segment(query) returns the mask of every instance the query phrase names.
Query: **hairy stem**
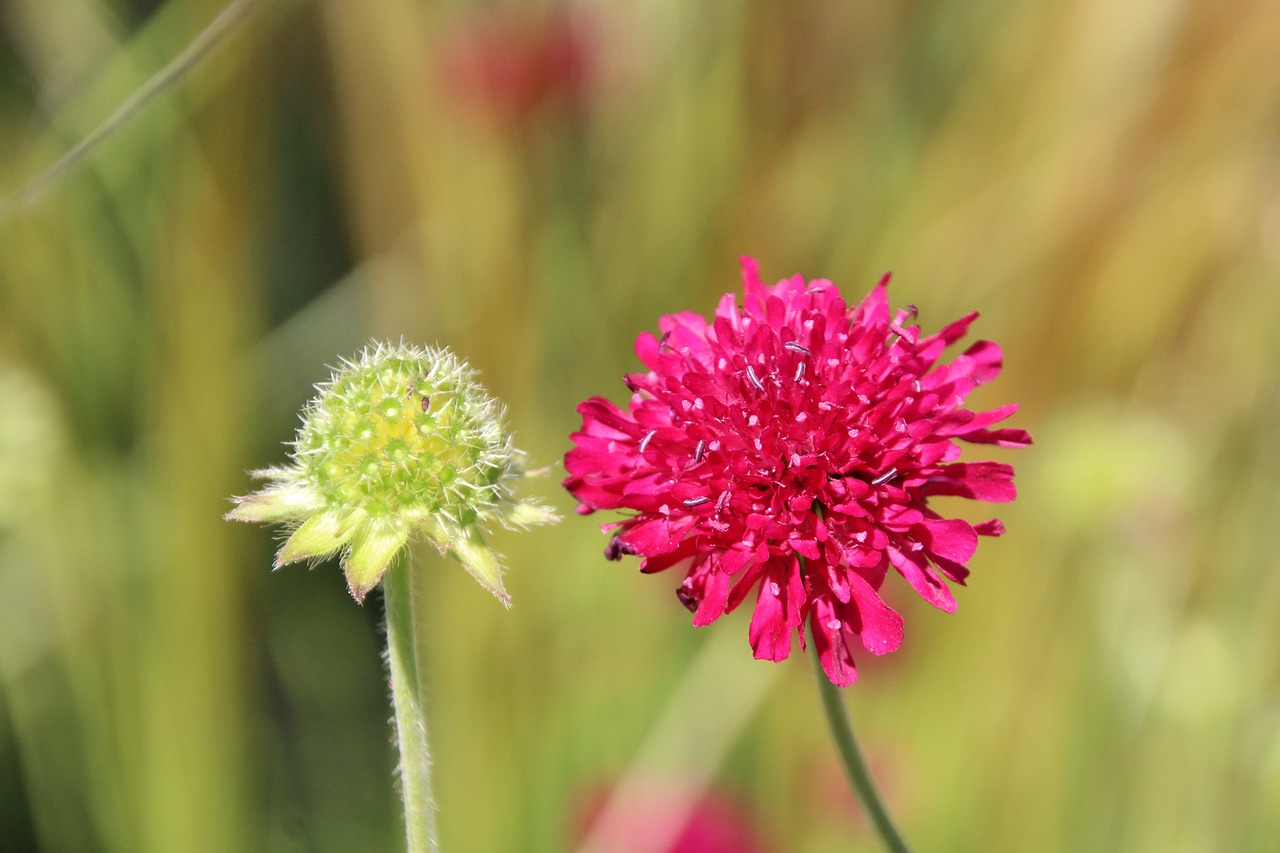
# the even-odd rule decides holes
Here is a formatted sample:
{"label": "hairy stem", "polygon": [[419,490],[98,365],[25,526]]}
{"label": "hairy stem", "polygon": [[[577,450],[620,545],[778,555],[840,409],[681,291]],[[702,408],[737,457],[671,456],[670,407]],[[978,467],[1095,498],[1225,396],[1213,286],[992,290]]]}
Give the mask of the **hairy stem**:
{"label": "hairy stem", "polygon": [[434,807],[430,780],[431,762],[421,680],[419,631],[414,615],[413,581],[411,559],[407,554],[396,559],[383,579],[388,647],[387,656],[390,672],[396,731],[400,757],[399,769],[400,785],[403,798],[408,853],[436,853],[438,846],[435,834]]}

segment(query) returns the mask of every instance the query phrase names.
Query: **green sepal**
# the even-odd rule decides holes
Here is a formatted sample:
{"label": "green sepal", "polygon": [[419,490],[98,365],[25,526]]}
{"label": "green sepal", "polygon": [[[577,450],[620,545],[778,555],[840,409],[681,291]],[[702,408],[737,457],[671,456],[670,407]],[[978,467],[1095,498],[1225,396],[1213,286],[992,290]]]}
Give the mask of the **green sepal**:
{"label": "green sepal", "polygon": [[255,494],[234,498],[237,506],[223,517],[228,520],[251,522],[268,522],[294,520],[308,517],[323,508],[324,504],[321,496],[308,486],[295,483],[283,483],[271,486]]}
{"label": "green sepal", "polygon": [[278,552],[275,561],[276,568],[294,562],[313,557],[322,557],[333,553],[350,541],[366,516],[361,510],[340,515],[337,511],[324,512],[309,519],[294,532]]}
{"label": "green sepal", "polygon": [[521,501],[513,504],[502,513],[501,519],[508,526],[522,529],[539,525],[556,523],[560,520],[559,516],[551,510],[532,501]]}
{"label": "green sepal", "polygon": [[344,569],[350,592],[357,602],[362,602],[365,596],[380,580],[398,551],[406,544],[410,534],[410,527],[404,523],[385,519],[381,520],[367,520],[355,535]]}
{"label": "green sepal", "polygon": [[484,540],[479,530],[474,526],[468,526],[449,541],[449,554],[459,561],[468,572],[487,590],[500,600],[506,607],[510,608],[510,597],[504,587],[502,579],[502,570],[495,553]]}

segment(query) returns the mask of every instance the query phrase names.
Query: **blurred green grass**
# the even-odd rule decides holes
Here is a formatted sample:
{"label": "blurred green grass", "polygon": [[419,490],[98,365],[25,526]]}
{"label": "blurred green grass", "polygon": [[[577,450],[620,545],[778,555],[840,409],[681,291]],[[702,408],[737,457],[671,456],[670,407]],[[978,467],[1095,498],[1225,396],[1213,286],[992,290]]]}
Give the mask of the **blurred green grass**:
{"label": "blurred green grass", "polygon": [[[1114,3],[643,4],[318,3],[283,3],[248,26],[30,208],[0,220],[0,485],[0,847],[44,851],[395,851],[399,840],[376,603],[354,606],[334,565],[270,573],[271,533],[222,523],[227,497],[250,487],[243,471],[279,460],[309,386],[371,336],[448,344],[482,370],[536,464],[554,464],[578,423],[573,405],[596,392],[620,398],[635,334],[672,310],[710,311],[720,293],[737,288],[736,257],[758,255],[767,278],[830,276],[854,298],[892,267],[892,300],[921,306],[926,329],[976,307],[980,334],[1006,346],[1006,374],[981,402],[1019,401],[1038,446],[1017,456],[1021,500],[1001,513],[1011,533],[982,547],[953,617],[891,590],[908,621],[907,644],[847,692],[850,707],[906,835],[922,850],[1270,850],[1280,845],[1280,582],[1270,512],[1280,477],[1280,160],[1280,9],[1264,0]],[[581,803],[625,772],[689,668],[723,653],[739,689],[706,696],[694,727],[729,715],[715,703],[763,700],[727,741],[724,766],[700,768],[676,739],[662,773],[707,773],[751,804],[753,818],[783,852],[876,849],[840,786],[805,661],[737,667],[749,653],[742,613],[695,633],[665,583],[604,562],[593,523],[570,517],[558,528],[498,538],[516,607],[504,613],[456,567],[440,564],[429,607],[431,707],[445,850],[566,851]],[[0,189],[17,189],[85,134],[216,15],[220,4],[11,0],[0,9]],[[567,511],[554,474],[534,487]]]}

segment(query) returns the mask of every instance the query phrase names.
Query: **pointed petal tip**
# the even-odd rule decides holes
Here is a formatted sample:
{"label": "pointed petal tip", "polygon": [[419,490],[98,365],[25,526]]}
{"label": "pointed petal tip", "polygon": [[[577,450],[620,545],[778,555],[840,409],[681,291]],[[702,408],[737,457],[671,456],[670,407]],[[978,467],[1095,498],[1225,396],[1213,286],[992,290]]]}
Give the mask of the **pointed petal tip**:
{"label": "pointed petal tip", "polygon": [[348,587],[349,592],[357,604],[362,606],[367,595],[377,584],[377,582],[369,584],[354,584],[349,582]]}
{"label": "pointed petal tip", "polygon": [[293,532],[277,554],[277,561],[280,566],[312,557],[324,557],[337,551],[350,542],[357,532],[363,519],[363,514],[351,514],[344,518],[335,513],[322,513],[308,519]]}
{"label": "pointed petal tip", "polygon": [[380,582],[391,562],[408,540],[410,531],[407,526],[384,522],[380,523],[365,523],[355,535],[343,565],[343,570],[354,598],[361,601],[366,593]]}
{"label": "pointed petal tip", "polygon": [[468,570],[483,589],[490,593],[502,604],[505,609],[510,610],[512,606],[511,596],[505,589],[500,580],[497,586],[492,585],[481,578],[475,572],[468,568]]}
{"label": "pointed petal tip", "polygon": [[235,521],[258,522],[273,522],[305,519],[323,507],[323,502],[317,494],[306,486],[276,483],[268,486],[257,492],[242,496],[236,496],[231,499],[235,506],[224,518]]}
{"label": "pointed petal tip", "polygon": [[302,561],[311,556],[320,556],[286,552],[289,543],[285,543],[277,552],[273,559],[271,571],[277,571],[285,567]]}
{"label": "pointed petal tip", "polygon": [[841,666],[837,672],[833,673],[824,666],[824,674],[833,685],[838,688],[845,688],[851,686],[858,680],[859,674],[856,668],[849,666]]}
{"label": "pointed petal tip", "polygon": [[449,543],[448,551],[481,586],[495,596],[506,608],[510,609],[510,597],[505,589],[502,578],[503,571],[497,555],[487,543],[479,531],[473,527],[464,530],[462,534]]}
{"label": "pointed petal tip", "polygon": [[229,499],[236,505],[223,515],[223,520],[250,523],[276,520],[274,515],[257,494],[256,495],[236,496]]}
{"label": "pointed petal tip", "polygon": [[250,470],[247,474],[253,479],[275,481],[283,481],[288,479],[292,476],[291,472],[286,469],[275,467]]}
{"label": "pointed petal tip", "polygon": [[520,529],[527,529],[531,527],[558,523],[562,519],[555,512],[532,501],[522,501],[513,505],[501,520],[508,526]]}
{"label": "pointed petal tip", "polygon": [[745,255],[740,257],[741,276],[744,292],[748,296],[763,290],[764,284],[760,276],[758,259]]}

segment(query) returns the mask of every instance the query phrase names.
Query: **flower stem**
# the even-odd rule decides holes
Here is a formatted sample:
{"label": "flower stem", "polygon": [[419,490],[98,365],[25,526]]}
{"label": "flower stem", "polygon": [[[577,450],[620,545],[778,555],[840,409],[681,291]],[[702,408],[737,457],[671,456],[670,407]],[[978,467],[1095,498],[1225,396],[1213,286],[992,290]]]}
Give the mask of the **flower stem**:
{"label": "flower stem", "polygon": [[407,554],[395,560],[383,579],[388,648],[387,655],[390,672],[397,740],[400,755],[399,774],[403,799],[408,853],[436,853],[438,846],[435,834],[434,805],[431,790],[431,762],[420,674],[421,646],[414,613],[414,590],[411,559]]}
{"label": "flower stem", "polygon": [[896,853],[909,853],[909,849],[895,828],[881,800],[859,749],[838,688],[830,681],[823,670],[817,651],[817,644],[813,643],[813,661],[822,702],[829,726],[848,779],[864,810],[887,849]]}

